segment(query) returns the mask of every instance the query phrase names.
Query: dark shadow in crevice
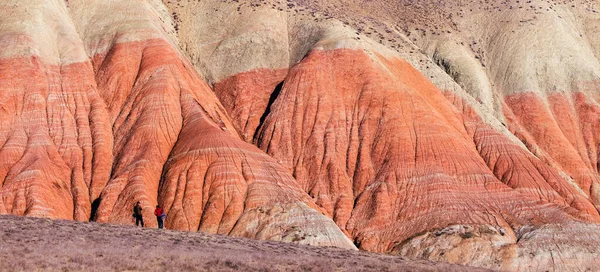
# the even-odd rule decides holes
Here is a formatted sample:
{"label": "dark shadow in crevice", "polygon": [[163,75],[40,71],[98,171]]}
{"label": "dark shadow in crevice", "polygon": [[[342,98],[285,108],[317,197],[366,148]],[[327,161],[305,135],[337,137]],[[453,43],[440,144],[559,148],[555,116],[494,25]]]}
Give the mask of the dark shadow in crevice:
{"label": "dark shadow in crevice", "polygon": [[361,244],[361,240],[360,242],[358,237],[356,237],[355,239],[354,237],[353,243],[357,249],[360,249]]}
{"label": "dark shadow in crevice", "polygon": [[259,126],[257,127],[253,137],[254,142],[256,143],[258,139],[257,139],[259,132],[263,126],[264,122],[271,111],[271,108],[273,104],[278,97],[281,91],[284,84],[284,80],[276,86],[274,90],[271,94],[266,108],[265,111],[261,117],[260,120]]}
{"label": "dark shadow in crevice", "polygon": [[89,220],[90,222],[94,220],[95,217],[101,201],[101,198],[99,197],[92,202],[91,208],[91,212]]}

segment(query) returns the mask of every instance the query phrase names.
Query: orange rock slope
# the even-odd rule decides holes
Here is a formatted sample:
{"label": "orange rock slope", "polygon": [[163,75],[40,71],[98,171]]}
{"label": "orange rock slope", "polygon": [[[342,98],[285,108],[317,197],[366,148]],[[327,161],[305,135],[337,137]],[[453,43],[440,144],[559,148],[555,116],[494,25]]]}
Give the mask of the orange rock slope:
{"label": "orange rock slope", "polygon": [[[156,226],[152,213],[155,204],[161,204],[169,215],[166,226],[171,228],[320,245],[354,248],[349,239],[337,228],[332,220],[319,213],[319,208],[304,194],[288,172],[273,159],[240,139],[210,88],[178,52],[162,31],[155,28],[144,13],[137,18],[114,14],[131,8],[132,2],[70,1],[70,12],[77,15],[92,11],[100,13],[83,19],[94,22],[78,22],[84,43],[69,21],[65,3],[60,1],[32,1],[27,4],[11,3],[3,4],[3,10],[12,10],[14,17],[3,18],[3,25],[25,23],[44,30],[43,22],[36,21],[36,15],[48,20],[65,17],[53,30],[57,40],[35,41],[42,38],[26,32],[3,34],[2,40],[18,38],[18,42],[2,59],[2,106],[9,113],[2,116],[3,141],[2,156],[3,181],[0,213],[130,224],[133,203],[142,201],[147,225]],[[71,43],[56,48],[60,56],[36,56],[44,42]],[[85,30],[88,25],[96,29],[104,27],[110,31],[100,34]],[[62,33],[70,30],[73,41],[65,41]],[[82,54],[69,60],[65,59],[74,53]],[[122,26],[111,30],[109,23]],[[112,18],[103,17],[112,12]],[[151,6],[141,6],[151,11]],[[26,56],[16,56],[24,51]]]}
{"label": "orange rock slope", "polygon": [[360,248],[385,252],[393,249],[406,239],[426,230],[442,228],[451,224],[490,225],[514,239],[512,231],[523,226],[580,220],[597,222],[600,218],[597,211],[586,195],[576,190],[553,169],[501,134],[488,127],[459,99],[448,93],[450,100],[463,109],[460,113],[438,90],[406,62],[377,56],[372,59],[362,51],[344,49],[331,51],[315,51],[291,70],[258,138],[259,146],[288,167],[302,186],[340,227],[351,234]]}
{"label": "orange rock slope", "polygon": [[[13,0],[0,4],[6,15],[0,18],[0,101],[4,114],[0,115],[0,213],[78,220],[130,224],[133,204],[141,201],[147,225],[154,228],[153,207],[159,203],[167,213],[167,228],[398,254],[504,270],[573,270],[600,267],[596,256],[600,239],[600,177],[598,173],[598,107],[595,76],[600,76],[600,63],[573,64],[594,54],[594,39],[567,47],[562,41],[573,33],[557,19],[569,12],[591,20],[571,20],[572,25],[595,26],[594,16],[581,15],[579,9],[555,5],[546,12],[509,8],[510,2],[486,10],[486,5],[468,8],[461,0],[448,7],[444,2],[427,14],[421,11],[433,2],[381,1],[320,4],[313,1],[253,3],[218,1],[171,1],[35,0],[26,2]],[[556,54],[568,63],[556,72],[549,70]],[[549,45],[536,51],[530,47],[532,34]],[[536,24],[561,26],[555,33],[535,28]],[[414,9],[415,20],[402,22],[396,20]],[[426,29],[413,30],[425,18],[433,22]],[[382,18],[364,21],[364,11]],[[452,19],[457,8],[462,19]],[[532,13],[539,17],[523,22]],[[399,12],[394,4],[408,7]]]}

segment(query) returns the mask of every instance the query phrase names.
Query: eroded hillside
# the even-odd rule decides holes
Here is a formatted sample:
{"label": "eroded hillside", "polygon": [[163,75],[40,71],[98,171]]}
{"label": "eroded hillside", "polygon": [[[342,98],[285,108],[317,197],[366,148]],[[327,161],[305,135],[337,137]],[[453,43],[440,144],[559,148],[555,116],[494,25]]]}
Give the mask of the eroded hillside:
{"label": "eroded hillside", "polygon": [[598,158],[600,109],[597,87],[600,73],[597,5],[586,1],[262,1],[126,1],[5,1],[0,6],[6,15],[0,18],[0,103],[5,113],[0,117],[0,173],[3,180],[0,195],[0,213],[128,224],[134,202],[141,201],[148,219],[155,204],[163,205],[168,214],[167,228],[360,249],[508,270],[572,270],[598,267],[600,188]]}

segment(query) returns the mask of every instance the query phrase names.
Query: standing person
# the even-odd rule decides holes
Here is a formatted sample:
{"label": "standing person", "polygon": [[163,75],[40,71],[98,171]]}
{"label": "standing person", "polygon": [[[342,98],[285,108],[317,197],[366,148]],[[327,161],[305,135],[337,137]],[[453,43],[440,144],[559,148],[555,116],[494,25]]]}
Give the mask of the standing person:
{"label": "standing person", "polygon": [[141,203],[138,201],[134,207],[133,210],[133,216],[135,217],[136,221],[136,226],[140,226],[139,225],[141,222],[141,226],[144,227],[144,223],[142,214],[142,210]]}
{"label": "standing person", "polygon": [[158,224],[158,228],[161,229],[165,228],[164,227],[164,217],[166,217],[162,208],[158,205],[156,205],[156,210],[155,208],[154,215],[156,216]]}

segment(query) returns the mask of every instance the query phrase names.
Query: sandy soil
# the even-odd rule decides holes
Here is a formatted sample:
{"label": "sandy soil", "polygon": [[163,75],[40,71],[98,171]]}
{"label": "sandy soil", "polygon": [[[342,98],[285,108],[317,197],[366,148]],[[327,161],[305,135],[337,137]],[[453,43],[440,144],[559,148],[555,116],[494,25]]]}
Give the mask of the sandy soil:
{"label": "sandy soil", "polygon": [[26,217],[0,216],[0,271],[157,271],[362,271],[477,271],[478,269],[433,262],[412,260],[400,257],[381,255],[357,251],[314,247],[291,244],[194,233],[152,229],[143,229],[134,227],[93,223],[84,223]]}

